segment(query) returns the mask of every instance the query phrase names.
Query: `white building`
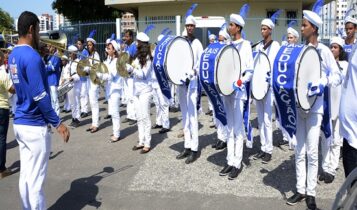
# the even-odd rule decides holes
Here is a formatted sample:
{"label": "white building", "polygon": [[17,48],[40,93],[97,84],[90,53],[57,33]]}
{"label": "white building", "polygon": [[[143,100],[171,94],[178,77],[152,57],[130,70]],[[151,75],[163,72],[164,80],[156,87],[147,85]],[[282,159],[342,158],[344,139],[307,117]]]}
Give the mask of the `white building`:
{"label": "white building", "polygon": [[[156,28],[157,29],[149,34],[154,37],[158,35],[161,30],[168,27],[173,31],[173,34],[180,34],[183,29],[183,24],[181,24],[180,31],[176,30],[175,19],[177,15],[181,15],[181,23],[183,23],[183,18],[187,10],[191,5],[193,3],[198,3],[198,6],[192,15],[197,16],[223,16],[228,21],[230,13],[239,13],[240,7],[247,1],[227,0],[221,0],[217,1],[209,0],[197,0],[193,1],[189,0],[114,0],[105,0],[105,5],[138,14],[138,18],[137,22],[139,31],[143,31],[148,24],[155,24]],[[307,9],[311,9],[315,0],[272,0],[268,1],[264,0],[256,0],[254,1],[249,1],[250,7],[249,17],[246,21],[246,26],[244,29],[247,38],[253,42],[261,40],[260,29],[260,23],[262,19],[269,16],[278,9],[283,9],[284,11],[277,23],[277,25],[273,33],[273,39],[280,41],[286,33],[287,24],[291,20],[298,20],[298,26],[294,27],[300,32],[301,19],[302,15],[302,10]]]}
{"label": "white building", "polygon": [[41,14],[43,15],[39,16],[38,17],[40,21],[40,31],[47,31],[52,30],[54,29],[53,25],[54,26],[53,16],[48,14]]}
{"label": "white building", "polygon": [[54,30],[60,30],[58,29],[62,26],[67,26],[71,24],[71,22],[65,17],[61,14],[56,14],[55,19],[54,26]]}

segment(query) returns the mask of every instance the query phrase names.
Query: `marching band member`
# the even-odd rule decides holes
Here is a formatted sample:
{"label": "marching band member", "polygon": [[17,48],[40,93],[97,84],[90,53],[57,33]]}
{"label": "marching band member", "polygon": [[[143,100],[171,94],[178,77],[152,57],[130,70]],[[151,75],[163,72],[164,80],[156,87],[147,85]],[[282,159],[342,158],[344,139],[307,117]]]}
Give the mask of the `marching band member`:
{"label": "marching band member", "polygon": [[78,52],[78,48],[76,46],[72,45],[68,47],[69,55],[70,59],[68,64],[65,68],[64,71],[64,80],[66,80],[73,81],[74,85],[72,89],[67,93],[69,102],[71,108],[72,120],[71,124],[69,126],[74,128],[79,127],[80,123],[79,118],[80,120],[80,98],[81,94],[82,82],[80,79],[79,75],[77,73],[77,63],[79,59],[76,54]]}
{"label": "marching band member", "polygon": [[234,93],[228,96],[223,96],[224,103],[226,110],[228,136],[227,149],[227,165],[220,171],[220,176],[224,176],[228,175],[228,179],[231,180],[235,179],[239,175],[243,168],[242,162],[243,154],[244,126],[243,128],[243,109],[244,103],[247,99],[247,92],[244,86],[252,79],[253,65],[253,59],[251,46],[249,41],[244,40],[242,36],[242,31],[245,24],[244,18],[246,18],[249,10],[249,4],[244,4],[241,9],[239,14],[231,14],[230,17],[229,31],[233,39],[232,43],[237,49],[241,58],[241,76],[237,83],[240,83],[236,87]]}
{"label": "marching band member", "polygon": [[58,56],[57,49],[53,46],[48,46],[49,53],[50,53],[47,59],[45,67],[46,69],[48,84],[50,88],[51,103],[53,108],[59,117],[60,109],[58,98],[57,89],[58,88],[61,71],[60,67],[61,63],[61,61],[59,57]]}
{"label": "marching band member", "polygon": [[138,145],[134,146],[132,150],[137,150],[141,149],[141,154],[149,152],[151,147],[151,134],[150,105],[150,100],[152,96],[152,89],[150,83],[150,79],[152,68],[152,58],[149,41],[149,37],[143,32],[139,32],[136,38],[138,42],[137,49],[136,57],[132,64],[127,66],[128,71],[133,75],[134,83],[134,95],[137,101],[136,106],[137,117],[137,121],[139,137],[139,141]]}
{"label": "marching band member", "polygon": [[187,78],[182,78],[187,83],[176,87],[178,92],[180,108],[182,113],[182,117],[184,136],[185,140],[184,145],[184,149],[175,159],[183,159],[187,157],[185,161],[186,164],[189,164],[197,160],[198,156],[198,146],[199,142],[198,137],[198,121],[197,104],[198,92],[198,79],[199,63],[200,57],[203,51],[202,45],[199,39],[195,38],[193,33],[194,33],[196,22],[195,18],[191,14],[198,4],[194,4],[189,10],[186,15],[185,26],[187,33],[187,38],[191,45],[193,51],[194,59],[194,66]]}
{"label": "marching band member", "polygon": [[120,104],[120,93],[123,86],[123,78],[119,74],[116,68],[117,56],[120,48],[115,40],[111,40],[107,47],[108,59],[104,62],[108,67],[109,72],[104,74],[100,73],[96,73],[99,79],[107,81],[108,95],[108,106],[111,111],[112,120],[113,128],[113,134],[110,140],[111,144],[120,140],[120,114],[119,110]]}
{"label": "marching band member", "polygon": [[345,25],[345,29],[346,35],[344,49],[348,55],[349,56],[352,51],[352,49],[353,45],[357,42],[356,35],[355,35],[357,31],[357,19],[352,17],[353,16],[348,14],[354,10],[352,9],[350,9],[347,13],[346,11]]}
{"label": "marching band member", "polygon": [[298,31],[293,28],[292,25],[295,25],[296,21],[291,21],[288,26],[287,31],[287,40],[288,44],[298,44],[299,36],[299,35]]}
{"label": "marching band member", "polygon": [[[155,71],[152,71],[151,78],[151,84],[153,91],[153,99],[156,109],[156,124],[151,128],[155,129],[160,128],[162,129],[158,132],[161,133],[165,133],[169,131],[170,131],[169,110],[169,104],[170,102],[168,98],[164,96],[162,92],[161,91],[158,81],[156,77]],[[159,43],[164,36],[164,34],[163,36],[164,30],[158,37],[158,41]]]}
{"label": "marching band member", "polygon": [[[88,75],[86,76],[80,76],[81,87],[80,90],[80,114],[81,118],[84,118],[88,116],[88,112],[89,110],[88,106],[89,102],[89,98],[88,94],[89,88],[89,82]],[[76,45],[76,46],[78,49],[79,54],[78,56],[79,60],[83,60],[88,58],[89,54],[88,50],[84,48],[84,40],[80,38],[78,38]]]}
{"label": "marching band member", "polygon": [[[124,92],[126,92],[125,97],[127,102],[127,106],[126,108],[127,114],[126,119],[122,122],[124,123],[129,122],[129,125],[132,125],[136,123],[136,116],[135,103],[136,98],[133,93],[134,88],[133,79],[132,77],[129,77],[124,80]],[[129,54],[131,58],[130,60],[134,59],[137,49],[136,44],[133,39],[133,31],[128,29],[125,33],[124,37],[124,41],[127,46],[125,50],[125,52],[129,53]]]}
{"label": "marching band member", "polygon": [[357,111],[356,109],[357,105],[355,100],[357,96],[356,84],[357,80],[357,44],[355,43],[352,49],[349,60],[349,64],[346,77],[342,89],[342,93],[340,107],[340,112],[339,114],[341,126],[340,129],[341,134],[344,139],[343,142],[342,152],[343,156],[343,164],[346,178],[357,166],[357,136],[356,127],[357,125],[356,120],[357,116],[356,115]]}
{"label": "marching band member", "polygon": [[[65,55],[64,54],[61,58],[62,63],[62,67],[60,80],[59,84],[62,85],[63,85],[70,76],[70,70],[69,72],[70,66],[68,60],[69,60],[67,56]],[[66,93],[65,99],[64,103],[63,112],[68,113],[69,113],[71,108],[70,107],[69,99],[68,98],[68,94]]]}
{"label": "marching band member", "polygon": [[[324,111],[324,98],[323,94],[325,86],[336,86],[341,83],[342,78],[339,70],[333,55],[329,48],[318,42],[318,31],[322,25],[322,21],[319,12],[323,5],[323,1],[317,0],[313,8],[313,11],[307,10],[303,10],[303,19],[301,29],[301,33],[307,45],[315,47],[319,53],[321,57],[322,76],[320,80],[311,82],[308,87],[308,95],[311,96],[318,95],[315,103],[308,113],[305,112],[300,109],[297,110],[296,135],[295,159],[296,167],[296,177],[297,183],[296,185],[297,191],[294,195],[287,199],[287,204],[294,205],[306,198],[306,202],[308,209],[317,209],[316,202],[315,203],[318,167],[318,148],[320,132]],[[307,156],[307,168],[306,165],[306,154]]]}
{"label": "marching band member", "polygon": [[[340,149],[342,145],[343,141],[340,132],[340,123],[338,115],[341,96],[341,87],[340,85],[331,89],[330,94],[331,114],[333,129],[333,139],[331,144],[326,140],[321,141],[322,161],[322,167],[323,171],[319,178],[320,181],[324,181],[326,183],[331,183],[334,179],[338,166],[340,155]],[[344,78],[346,74],[348,65],[347,58],[347,54],[345,53],[343,48],[344,44],[344,40],[339,37],[333,37],[330,43],[330,47],[338,66],[340,71]]]}
{"label": "marching band member", "polygon": [[45,66],[39,54],[35,49],[39,49],[39,20],[37,16],[31,12],[25,11],[20,16],[18,20],[18,27],[19,41],[13,50],[9,58],[9,66],[11,74],[11,78],[14,84],[18,98],[18,102],[13,124],[14,131],[16,139],[19,145],[21,169],[20,170],[19,187],[22,204],[22,209],[33,209],[42,210],[46,209],[45,199],[43,187],[47,172],[48,162],[51,149],[51,135],[47,126],[49,124],[53,125],[66,143],[69,139],[70,134],[67,127],[63,124],[58,116],[52,108],[49,89],[47,82]]}
{"label": "marching band member", "polygon": [[[266,95],[263,100],[257,101],[256,99],[256,108],[258,116],[258,126],[260,131],[260,135],[261,149],[252,159],[262,159],[262,163],[268,163],[272,157],[273,146],[272,115],[272,111],[273,101],[272,90],[271,85]],[[264,19],[261,23],[261,34],[264,40],[256,46],[256,49],[265,53],[268,57],[271,64],[272,65],[275,59],[276,55],[280,48],[279,42],[272,40],[272,31],[275,26],[275,21],[281,13],[281,10],[279,10],[273,14],[271,18]],[[270,82],[270,75],[267,76],[267,82]]]}
{"label": "marching band member", "polygon": [[[98,131],[99,123],[99,106],[98,102],[99,94],[99,85],[96,84],[91,81],[90,80],[89,91],[89,101],[91,106],[92,118],[92,125],[85,131],[89,131],[90,133],[94,133]],[[93,30],[90,34],[86,41],[87,41],[87,45],[89,53],[89,61],[91,65],[93,65],[99,62],[100,62],[100,57],[98,53],[95,48],[96,42],[93,38],[97,30]],[[89,70],[87,67],[87,71]]]}
{"label": "marching band member", "polygon": [[[111,82],[108,80],[106,80],[105,83],[105,97],[106,101],[108,104],[108,112],[104,119],[110,119],[111,117],[111,106],[109,104],[110,86],[109,83]],[[115,40],[115,34],[113,33],[110,38],[109,37],[106,41],[106,47],[105,49],[106,57],[105,61],[107,61],[111,62],[113,59],[113,57],[109,56],[108,50],[112,40]],[[118,53],[120,49],[118,48],[119,49],[115,49],[116,55],[115,57],[117,58],[118,57]]]}

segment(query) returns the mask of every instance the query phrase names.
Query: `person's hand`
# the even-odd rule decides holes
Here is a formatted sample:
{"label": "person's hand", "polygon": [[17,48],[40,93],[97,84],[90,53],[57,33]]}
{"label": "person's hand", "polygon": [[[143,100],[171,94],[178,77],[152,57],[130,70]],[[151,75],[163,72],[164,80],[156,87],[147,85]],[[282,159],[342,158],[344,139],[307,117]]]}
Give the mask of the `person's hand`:
{"label": "person's hand", "polygon": [[70,77],[69,80],[71,83],[73,81],[73,77]]}
{"label": "person's hand", "polygon": [[59,134],[60,134],[66,144],[68,142],[70,135],[70,133],[68,128],[69,127],[65,126],[62,122],[56,129]]}
{"label": "person's hand", "polygon": [[233,83],[233,88],[234,90],[243,91],[245,88],[245,86],[242,80],[240,78],[239,80]]}
{"label": "person's hand", "polygon": [[328,79],[326,77],[322,77],[324,78],[320,78],[317,82],[309,82],[308,85],[308,96],[310,97],[315,95],[320,96],[322,96],[325,87],[328,83]]}
{"label": "person's hand", "polygon": [[129,73],[131,73],[133,70],[134,69],[132,65],[128,64],[126,64],[126,68]]}
{"label": "person's hand", "polygon": [[99,72],[96,72],[96,75],[98,79],[102,80],[103,74]]}

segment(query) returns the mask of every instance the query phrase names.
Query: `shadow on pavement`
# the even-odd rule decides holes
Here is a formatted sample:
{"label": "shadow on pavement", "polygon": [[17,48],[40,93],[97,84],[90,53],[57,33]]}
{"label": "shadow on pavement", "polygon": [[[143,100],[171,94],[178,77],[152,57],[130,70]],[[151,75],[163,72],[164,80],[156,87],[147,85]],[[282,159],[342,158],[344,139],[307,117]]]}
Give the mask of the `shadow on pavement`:
{"label": "shadow on pavement", "polygon": [[8,143],[7,144],[6,146],[7,150],[14,148],[18,146],[17,140],[15,139],[10,142]]}

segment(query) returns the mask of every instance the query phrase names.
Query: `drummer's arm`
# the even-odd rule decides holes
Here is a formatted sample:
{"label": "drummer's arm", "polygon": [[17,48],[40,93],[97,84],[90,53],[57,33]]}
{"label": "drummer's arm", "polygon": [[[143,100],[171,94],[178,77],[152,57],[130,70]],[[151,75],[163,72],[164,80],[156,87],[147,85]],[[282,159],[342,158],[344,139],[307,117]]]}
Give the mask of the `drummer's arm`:
{"label": "drummer's arm", "polygon": [[251,81],[253,74],[253,61],[252,50],[249,44],[246,44],[244,50],[244,65],[242,71],[243,69],[243,75],[242,79],[241,79],[243,83],[245,83]]}
{"label": "drummer's arm", "polygon": [[335,60],[331,51],[328,51],[326,58],[327,66],[329,73],[327,76],[327,85],[330,86],[335,87],[341,84],[343,79],[343,76],[340,70],[339,69],[337,64]]}

